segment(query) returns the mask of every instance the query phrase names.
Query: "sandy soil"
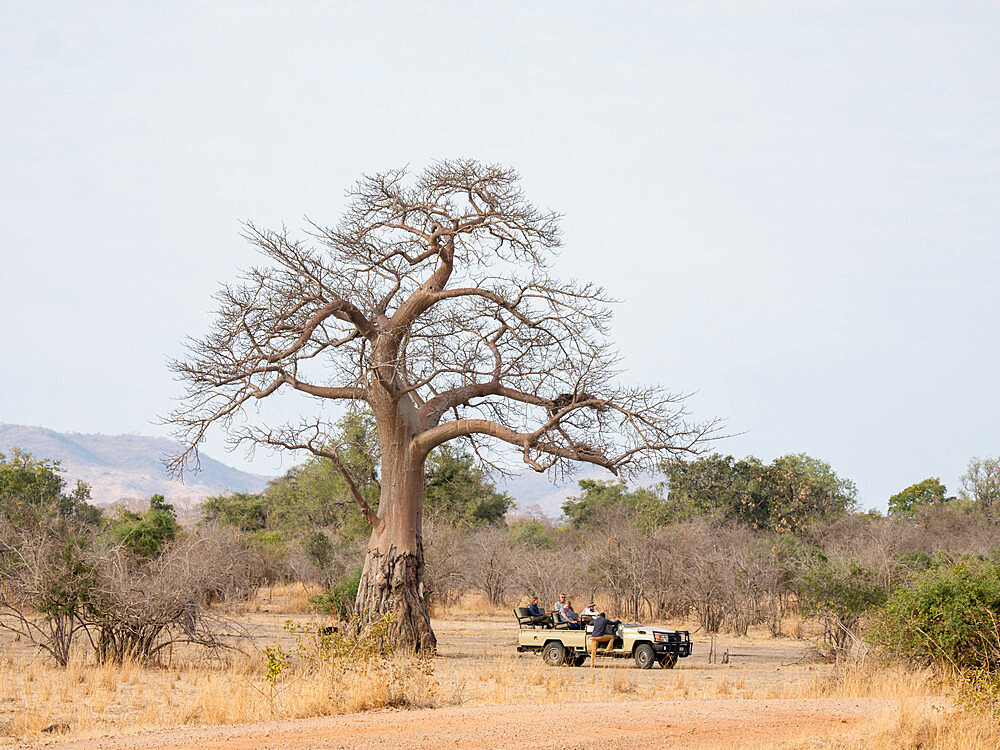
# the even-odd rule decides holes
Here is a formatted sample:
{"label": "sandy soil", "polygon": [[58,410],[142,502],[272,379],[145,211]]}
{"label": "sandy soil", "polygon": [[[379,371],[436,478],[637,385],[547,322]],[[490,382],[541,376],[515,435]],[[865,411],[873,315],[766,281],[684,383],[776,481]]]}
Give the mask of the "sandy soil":
{"label": "sandy soil", "polygon": [[647,701],[542,704],[527,707],[519,705],[441,708],[410,711],[389,711],[252,725],[174,730],[132,737],[58,744],[53,747],[80,750],[146,750],[153,747],[174,750],[232,750],[238,748],[300,750],[353,749],[379,747],[406,748],[617,748],[639,750],[662,748],[726,748],[773,745],[784,741],[841,735],[899,709],[899,702],[880,699],[807,699],[751,700],[727,699],[723,700]]}
{"label": "sandy soil", "polygon": [[[35,747],[110,750],[260,748],[320,749],[335,748],[514,748],[767,748],[816,737],[830,738],[868,730],[904,709],[900,699],[862,698],[790,698],[797,683],[812,684],[832,668],[819,660],[813,641],[788,638],[709,638],[693,633],[695,652],[672,669],[635,670],[630,659],[601,659],[595,668],[545,667],[537,654],[516,654],[516,629],[511,618],[487,617],[471,620],[434,620],[440,650],[434,664],[434,676],[441,689],[442,708],[388,711],[246,725],[177,728],[139,734],[142,724],[131,724],[135,735],[61,742],[57,737],[42,738]],[[262,643],[282,640],[284,615],[257,613],[246,616],[245,624]],[[907,698],[905,710],[920,711],[946,705],[944,699]]]}

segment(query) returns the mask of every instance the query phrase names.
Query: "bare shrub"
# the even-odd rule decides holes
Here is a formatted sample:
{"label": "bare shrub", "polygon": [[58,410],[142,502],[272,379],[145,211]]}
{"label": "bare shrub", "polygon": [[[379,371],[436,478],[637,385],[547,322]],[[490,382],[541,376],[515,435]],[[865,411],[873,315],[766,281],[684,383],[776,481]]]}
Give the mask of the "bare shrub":
{"label": "bare shrub", "polygon": [[445,521],[426,518],[424,522],[423,540],[426,563],[426,570],[424,578],[424,593],[434,607],[442,606],[447,607],[453,605],[463,594],[467,585],[466,573],[469,562],[469,554],[468,533]]}
{"label": "bare shrub", "polygon": [[118,546],[103,553],[94,563],[97,579],[79,619],[90,638],[99,662],[147,661],[178,643],[190,643],[213,648],[225,647],[231,626],[208,609],[208,604],[243,594],[253,587],[259,573],[259,562],[255,555],[225,532],[214,530],[185,536],[170,545],[159,555],[149,560],[137,559],[124,553]]}
{"label": "bare shrub", "polygon": [[91,530],[80,534],[66,520],[54,519],[33,529],[27,526],[15,527],[0,517],[0,626],[26,638],[64,667],[69,663],[74,645],[82,637],[93,649],[99,662],[121,663],[128,660],[150,660],[177,643],[191,643],[216,648],[223,646],[232,628],[208,608],[213,602],[251,594],[260,576],[259,558],[230,533],[211,528],[178,538],[152,557],[139,557]]}
{"label": "bare shrub", "polygon": [[512,581],[511,546],[509,533],[506,528],[491,526],[475,530],[471,535],[468,567],[465,576],[470,587],[482,592],[491,605],[503,604]]}
{"label": "bare shrub", "polygon": [[48,524],[41,521],[35,529],[17,528],[0,514],[0,627],[25,638],[52,657],[59,665],[64,666],[69,662],[75,637],[85,628],[82,617],[89,593],[95,583],[95,571],[87,559],[87,538],[76,533],[64,520]]}
{"label": "bare shrub", "polygon": [[520,547],[512,551],[512,590],[521,599],[537,595],[545,608],[549,608],[561,592],[578,596],[593,596],[594,587],[589,585],[586,575],[589,558],[569,548],[551,550]]}

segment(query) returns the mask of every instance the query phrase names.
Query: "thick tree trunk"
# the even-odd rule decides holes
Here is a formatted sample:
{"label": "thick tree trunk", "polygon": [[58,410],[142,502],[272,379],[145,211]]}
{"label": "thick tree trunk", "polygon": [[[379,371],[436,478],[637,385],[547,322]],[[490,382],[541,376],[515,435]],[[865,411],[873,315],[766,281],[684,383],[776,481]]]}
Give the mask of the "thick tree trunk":
{"label": "thick tree trunk", "polygon": [[389,613],[396,613],[398,618],[391,632],[402,648],[422,653],[434,651],[436,645],[423,592],[424,560],[421,534],[422,506],[424,483],[424,459],[411,454],[408,435],[405,430],[390,430],[379,424],[382,461],[381,494],[378,512],[378,522],[371,535],[357,595],[356,606],[364,622],[370,622]]}

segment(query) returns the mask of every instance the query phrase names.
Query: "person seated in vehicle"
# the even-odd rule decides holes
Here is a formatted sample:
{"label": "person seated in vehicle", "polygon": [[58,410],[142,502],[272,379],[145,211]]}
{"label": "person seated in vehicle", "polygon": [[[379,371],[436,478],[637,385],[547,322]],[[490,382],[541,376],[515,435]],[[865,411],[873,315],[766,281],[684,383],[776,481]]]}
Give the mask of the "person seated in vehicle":
{"label": "person seated in vehicle", "polygon": [[559,614],[562,622],[568,625],[568,629],[580,629],[582,626],[579,614],[575,612],[570,601],[566,601],[566,602]]}
{"label": "person seated in vehicle", "polygon": [[536,596],[532,598],[531,603],[528,608],[532,625],[540,625],[550,627],[553,625],[552,617],[541,609],[539,605],[539,598]]}
{"label": "person seated in vehicle", "polygon": [[604,647],[607,651],[614,639],[614,633],[620,622],[616,620],[612,621],[607,619],[604,612],[599,612],[597,617],[592,622],[593,627],[590,639],[590,644],[589,648],[591,657],[591,668],[595,665],[597,649],[602,644],[608,644]]}
{"label": "person seated in vehicle", "polygon": [[566,604],[566,593],[561,593],[558,599],[554,604],[551,614],[556,622],[562,622],[561,614]]}
{"label": "person seated in vehicle", "polygon": [[594,602],[590,602],[584,610],[580,614],[582,624],[587,624],[599,615]]}

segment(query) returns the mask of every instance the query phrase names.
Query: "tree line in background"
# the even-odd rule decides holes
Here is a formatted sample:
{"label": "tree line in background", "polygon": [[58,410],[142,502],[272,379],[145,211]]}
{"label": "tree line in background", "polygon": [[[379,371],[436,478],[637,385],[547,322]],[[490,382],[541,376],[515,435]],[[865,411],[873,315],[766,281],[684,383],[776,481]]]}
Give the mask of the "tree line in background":
{"label": "tree line in background", "polygon": [[[433,606],[453,606],[474,590],[494,605],[513,605],[534,594],[550,602],[563,590],[579,600],[598,598],[620,618],[663,621],[695,619],[704,631],[743,634],[762,624],[775,636],[787,634],[792,613],[822,622],[828,647],[841,654],[866,635],[906,655],[994,672],[1000,660],[1000,547],[997,536],[1000,501],[1000,460],[972,459],[955,498],[934,477],[907,487],[890,500],[888,515],[857,509],[855,486],[824,462],[800,453],[771,461],[715,455],[664,465],[664,480],[650,487],[631,488],[622,482],[582,480],[579,494],[565,501],[561,521],[515,511],[512,497],[498,491],[470,454],[446,444],[431,455],[425,477],[426,596]],[[0,459],[0,626],[26,636],[63,664],[76,643],[91,646],[99,660],[149,659],[178,641],[224,646],[226,629],[211,603],[246,595],[268,581],[305,581],[320,585],[315,607],[346,617],[351,613],[360,574],[357,563],[369,533],[342,473],[317,458],[296,467],[258,494],[231,493],[206,500],[196,529],[182,529],[164,498],[155,495],[144,514],[119,508],[107,515],[90,505],[86,484],[67,489],[55,463],[16,452]],[[341,422],[343,457],[370,503],[377,504],[379,476],[370,423],[357,414]]]}

